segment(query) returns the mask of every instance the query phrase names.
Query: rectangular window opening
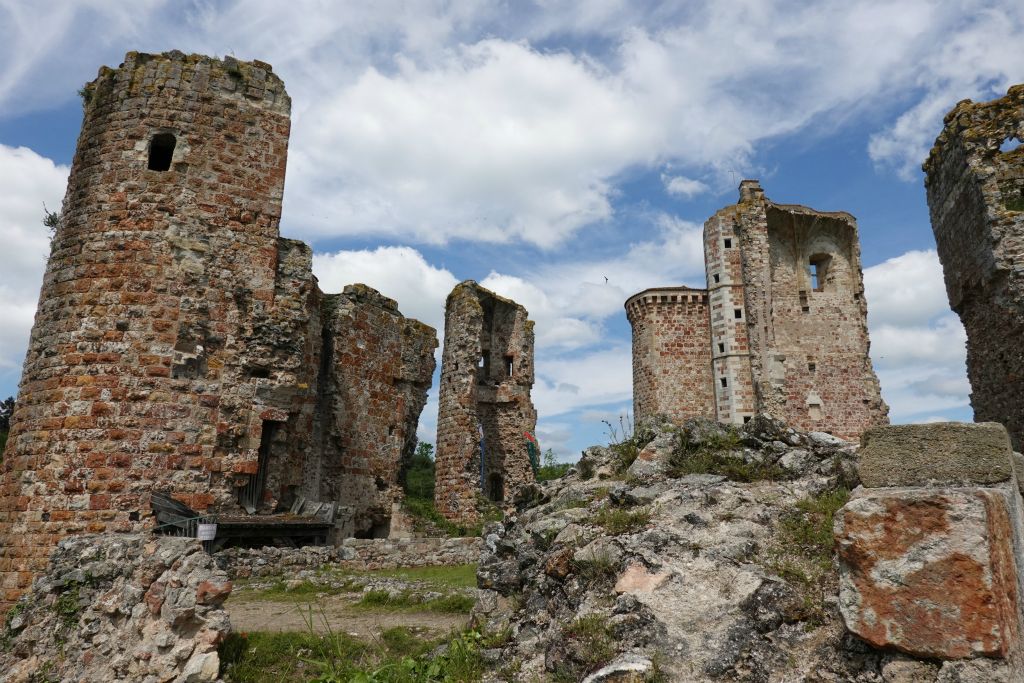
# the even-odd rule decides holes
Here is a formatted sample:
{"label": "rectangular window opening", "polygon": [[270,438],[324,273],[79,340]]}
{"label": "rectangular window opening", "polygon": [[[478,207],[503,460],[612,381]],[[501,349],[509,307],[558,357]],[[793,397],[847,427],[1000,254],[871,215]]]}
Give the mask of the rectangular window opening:
{"label": "rectangular window opening", "polygon": [[504,358],[505,362],[505,366],[506,376],[511,378],[513,376],[514,362],[514,355],[506,355]]}
{"label": "rectangular window opening", "polygon": [[808,371],[813,372],[817,371],[816,370],[816,363],[812,362],[808,362]]}
{"label": "rectangular window opening", "polygon": [[725,238],[724,241],[724,246],[727,250],[728,249],[732,247],[732,240],[729,238]]}
{"label": "rectangular window opening", "polygon": [[818,292],[824,291],[826,278],[828,267],[831,257],[825,254],[818,254],[810,257],[809,262],[809,272],[812,290]]}
{"label": "rectangular window opening", "polygon": [[744,416],[743,419],[743,423],[746,424],[750,422],[751,418],[751,416]]}
{"label": "rectangular window opening", "polygon": [[728,381],[726,377],[721,377],[720,380],[721,386],[726,389],[728,385]]}
{"label": "rectangular window opening", "polygon": [[715,283],[719,283],[720,281],[720,275],[718,274],[714,274],[713,276],[713,280]]}
{"label": "rectangular window opening", "polygon": [[724,353],[725,351],[725,345],[724,343],[720,343],[719,342],[718,347],[720,353]]}
{"label": "rectangular window opening", "polygon": [[737,319],[742,319],[742,309],[734,309],[734,318]]}

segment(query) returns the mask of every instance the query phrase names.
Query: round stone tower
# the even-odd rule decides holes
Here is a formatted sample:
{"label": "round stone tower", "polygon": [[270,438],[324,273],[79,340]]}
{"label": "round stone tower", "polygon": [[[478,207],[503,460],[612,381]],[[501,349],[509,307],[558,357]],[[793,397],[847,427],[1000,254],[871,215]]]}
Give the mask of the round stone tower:
{"label": "round stone tower", "polygon": [[[84,90],[84,118],[59,225],[53,240],[0,479],[0,607],[19,596],[55,544],[63,535],[110,530],[128,531],[148,525],[150,492],[167,491],[197,510],[237,508],[247,479],[274,475],[260,470],[258,454],[272,431],[266,425],[284,426],[306,397],[298,394],[283,396],[278,388],[300,386],[302,361],[278,364],[267,329],[290,330],[275,317],[275,299],[304,299],[311,283],[277,282],[283,259],[278,234],[287,152],[290,102],[282,82],[267,64],[172,53],[149,55],[131,52],[118,69],[104,68]],[[308,253],[290,253],[288,259],[308,260]]]}
{"label": "round stone tower", "polygon": [[664,414],[676,423],[692,417],[715,418],[715,408],[711,366],[712,360],[707,290],[676,287],[648,289],[632,296],[624,304],[632,329],[634,418],[637,423],[651,415]]}

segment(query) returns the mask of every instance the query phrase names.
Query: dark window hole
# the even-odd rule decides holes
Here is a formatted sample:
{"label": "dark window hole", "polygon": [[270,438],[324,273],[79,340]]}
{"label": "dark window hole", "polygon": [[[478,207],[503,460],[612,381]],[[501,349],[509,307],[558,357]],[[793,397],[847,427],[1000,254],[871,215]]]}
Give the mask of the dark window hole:
{"label": "dark window hole", "polygon": [[162,172],[170,169],[171,164],[176,142],[175,136],[168,133],[162,133],[154,136],[151,141],[149,152],[148,169]]}

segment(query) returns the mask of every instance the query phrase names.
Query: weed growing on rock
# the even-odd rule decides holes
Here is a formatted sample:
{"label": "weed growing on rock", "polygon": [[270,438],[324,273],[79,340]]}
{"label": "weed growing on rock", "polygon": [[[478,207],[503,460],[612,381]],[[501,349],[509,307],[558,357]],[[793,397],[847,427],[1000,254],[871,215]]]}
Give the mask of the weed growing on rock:
{"label": "weed growing on rock", "polygon": [[611,627],[604,615],[592,614],[577,619],[567,625],[562,633],[566,641],[567,657],[557,664],[554,674],[554,680],[558,683],[581,680],[584,674],[608,663],[616,655],[616,646]]}
{"label": "weed growing on rock", "polygon": [[610,556],[601,554],[585,560],[573,560],[571,565],[574,572],[590,587],[605,585],[610,587],[614,582],[618,574],[619,569],[618,564]]}
{"label": "weed growing on rock", "polygon": [[759,462],[747,462],[741,457],[732,454],[742,447],[740,433],[732,427],[721,426],[721,430],[702,435],[698,438],[684,430],[682,438],[669,457],[668,475],[676,478],[691,474],[705,473],[722,475],[733,481],[748,482],[779,479],[784,472],[774,464]]}
{"label": "weed growing on rock", "polygon": [[842,488],[801,500],[797,504],[797,510],[779,521],[777,545],[770,551],[768,566],[798,592],[802,604],[792,618],[821,624],[826,618],[824,595],[836,593],[837,587],[837,578],[832,558],[834,549],[833,524],[835,514],[849,500],[849,491]]}
{"label": "weed growing on rock", "polygon": [[593,523],[602,527],[609,533],[616,536],[637,531],[647,526],[651,518],[651,511],[645,508],[630,510],[612,507],[604,507],[593,518]]}

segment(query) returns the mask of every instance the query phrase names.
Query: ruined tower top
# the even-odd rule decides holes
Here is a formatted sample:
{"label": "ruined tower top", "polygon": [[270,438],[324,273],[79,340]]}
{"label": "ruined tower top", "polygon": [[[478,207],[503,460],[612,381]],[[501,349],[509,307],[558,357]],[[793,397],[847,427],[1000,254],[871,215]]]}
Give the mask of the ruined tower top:
{"label": "ruined tower top", "polygon": [[945,126],[923,166],[930,215],[950,306],[959,316],[968,334],[967,363],[972,392],[971,401],[977,420],[998,421],[1006,426],[1017,449],[1024,443],[1024,390],[1021,379],[1024,369],[1018,342],[1024,331],[1024,144],[1024,84],[1011,87],[1006,96],[989,102],[960,101],[945,117]]}

